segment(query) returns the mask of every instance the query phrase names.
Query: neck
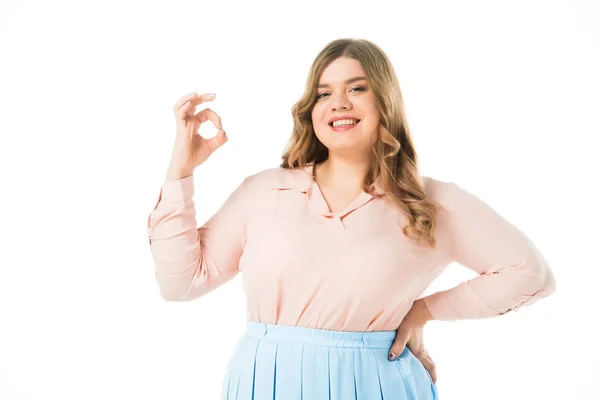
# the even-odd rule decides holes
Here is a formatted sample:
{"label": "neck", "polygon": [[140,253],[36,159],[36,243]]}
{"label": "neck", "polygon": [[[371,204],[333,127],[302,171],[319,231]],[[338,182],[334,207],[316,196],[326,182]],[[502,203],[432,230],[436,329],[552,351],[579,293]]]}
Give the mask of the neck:
{"label": "neck", "polygon": [[334,188],[344,188],[361,187],[365,176],[369,169],[370,165],[370,160],[366,159],[357,160],[337,157],[330,154],[328,159],[314,167],[314,174],[319,184]]}

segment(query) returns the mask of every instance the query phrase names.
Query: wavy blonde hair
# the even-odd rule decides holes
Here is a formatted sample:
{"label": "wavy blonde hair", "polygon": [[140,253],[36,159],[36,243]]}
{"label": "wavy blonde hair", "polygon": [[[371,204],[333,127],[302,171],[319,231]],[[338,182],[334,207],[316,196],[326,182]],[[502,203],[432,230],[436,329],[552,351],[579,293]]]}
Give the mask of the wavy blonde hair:
{"label": "wavy blonde hair", "polygon": [[328,150],[318,139],[313,129],[311,113],[317,98],[317,85],[322,72],[331,62],[340,57],[348,57],[357,60],[365,73],[365,77],[374,95],[377,107],[381,114],[380,127],[377,133],[376,143],[372,148],[371,165],[363,183],[363,190],[370,192],[370,188],[377,176],[381,176],[381,186],[388,200],[399,207],[408,216],[409,222],[403,229],[405,236],[418,242],[425,241],[432,249],[436,244],[434,234],[436,226],[436,204],[427,199],[418,168],[418,161],[405,115],[403,100],[397,77],[390,61],[382,49],[368,40],[345,38],[335,40],[326,45],[316,57],[311,67],[303,95],[292,108],[294,127],[286,149],[283,153],[281,167],[291,169],[303,168],[311,163],[316,164],[328,159]]}

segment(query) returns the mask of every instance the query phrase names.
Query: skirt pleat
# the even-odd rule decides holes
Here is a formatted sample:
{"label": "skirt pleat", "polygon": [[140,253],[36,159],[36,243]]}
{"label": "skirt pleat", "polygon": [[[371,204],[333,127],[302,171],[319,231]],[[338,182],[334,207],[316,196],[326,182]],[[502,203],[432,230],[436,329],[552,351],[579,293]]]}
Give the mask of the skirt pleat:
{"label": "skirt pleat", "polygon": [[278,346],[277,355],[275,362],[276,366],[276,377],[274,381],[275,393],[274,399],[278,399],[301,400],[301,371],[302,343],[298,343],[286,341],[280,341]]}
{"label": "skirt pleat", "polygon": [[302,344],[303,348],[302,371],[302,399],[329,399],[330,386],[329,381],[330,374],[328,362],[329,356],[329,349],[324,346],[317,346]]}
{"label": "skirt pleat", "polygon": [[395,331],[365,332],[347,332],[248,322],[248,329],[245,335],[240,339],[228,364],[222,387],[221,400],[438,400],[437,389],[426,369],[407,347],[395,361],[388,361],[387,354],[395,337]]}
{"label": "skirt pleat", "polygon": [[360,400],[383,399],[383,390],[381,386],[381,378],[379,374],[380,367],[378,365],[374,349],[359,349],[353,352],[354,357],[356,390],[356,399]]}
{"label": "skirt pleat", "polygon": [[[257,348],[255,376],[253,392],[254,397],[249,397],[252,399],[274,399],[275,383],[277,376],[276,372],[277,368],[276,362],[279,342],[267,340],[261,340]],[[252,338],[246,338],[241,341],[248,340],[256,340]]]}
{"label": "skirt pleat", "polygon": [[[247,338],[245,345],[240,347],[240,359],[241,363],[240,368],[240,376],[238,383],[237,396],[241,393],[250,393],[253,397],[254,393],[256,364],[256,358],[260,341],[255,338]],[[236,400],[238,397],[234,397]]]}
{"label": "skirt pleat", "polygon": [[230,378],[231,374],[229,369],[228,369],[224,377],[222,387],[221,395],[220,399],[228,399],[229,397],[229,390]]}

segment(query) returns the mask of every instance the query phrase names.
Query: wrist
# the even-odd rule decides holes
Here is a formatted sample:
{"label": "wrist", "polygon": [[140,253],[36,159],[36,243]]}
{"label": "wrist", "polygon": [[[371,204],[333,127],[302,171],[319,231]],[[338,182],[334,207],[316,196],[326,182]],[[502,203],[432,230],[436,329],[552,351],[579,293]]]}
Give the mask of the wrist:
{"label": "wrist", "polygon": [[406,317],[413,319],[419,325],[423,326],[429,321],[434,319],[422,298],[415,301]]}
{"label": "wrist", "polygon": [[188,171],[177,168],[168,167],[166,174],[166,180],[169,181],[173,181],[182,179],[189,176],[193,174],[193,171]]}
{"label": "wrist", "polygon": [[191,175],[192,175],[192,172],[188,172],[176,170],[167,170],[167,175],[166,180],[169,181],[177,181],[181,179],[186,178]]}

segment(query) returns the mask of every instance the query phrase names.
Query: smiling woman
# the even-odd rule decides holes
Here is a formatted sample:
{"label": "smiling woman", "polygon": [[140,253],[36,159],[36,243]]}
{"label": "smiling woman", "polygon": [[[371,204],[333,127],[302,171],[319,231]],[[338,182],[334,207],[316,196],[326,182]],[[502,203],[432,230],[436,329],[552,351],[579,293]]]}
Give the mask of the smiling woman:
{"label": "smiling woman", "polygon": [[[195,181],[189,171],[166,182],[148,219],[148,234],[161,294],[168,301],[189,301],[202,296],[225,283],[242,271],[248,310],[247,328],[229,361],[222,387],[222,399],[433,400],[438,399],[435,365],[422,343],[423,327],[430,319],[449,320],[496,317],[532,304],[555,291],[554,276],[541,253],[524,234],[475,195],[456,184],[421,175],[406,118],[396,74],[384,52],[368,40],[344,39],[332,41],[318,54],[310,70],[306,90],[292,110],[295,125],[280,167],[267,169],[246,177],[221,207],[205,224],[197,228],[193,198]],[[450,289],[420,298],[427,287],[453,260],[478,273],[478,277]]]}
{"label": "smiling woman", "polygon": [[[287,151],[283,156],[282,168],[303,167],[313,160],[321,172],[321,176],[326,179],[333,164],[343,161],[343,165],[358,166],[351,175],[358,177],[359,182],[346,182],[350,185],[358,186],[367,191],[377,178],[386,193],[386,198],[409,216],[408,224],[404,229],[405,234],[419,241],[426,241],[432,248],[436,244],[432,232],[435,228],[435,207],[426,196],[418,170],[418,160],[405,114],[401,91],[392,65],[382,49],[367,40],[342,39],[332,42],[321,51],[313,62],[304,94],[294,106],[292,112],[295,124]],[[359,120],[355,125],[333,126],[333,121],[342,119]]]}
{"label": "smiling woman", "polygon": [[[374,94],[368,87],[359,61],[349,57],[339,57],[328,65],[323,72],[318,86],[319,90],[316,103],[313,108],[311,116],[316,137],[330,151],[343,154],[345,148],[354,153],[360,149],[367,155],[375,142],[380,119],[380,114],[375,102]],[[335,80],[341,76],[345,77],[349,75],[353,77],[340,82]],[[335,107],[341,111],[332,114],[330,107]],[[337,135],[336,132],[346,132],[346,135]],[[348,111],[343,112],[345,106]],[[360,121],[359,125],[356,121]]]}

